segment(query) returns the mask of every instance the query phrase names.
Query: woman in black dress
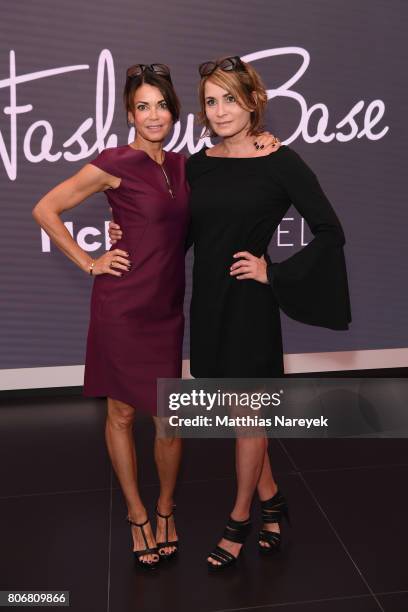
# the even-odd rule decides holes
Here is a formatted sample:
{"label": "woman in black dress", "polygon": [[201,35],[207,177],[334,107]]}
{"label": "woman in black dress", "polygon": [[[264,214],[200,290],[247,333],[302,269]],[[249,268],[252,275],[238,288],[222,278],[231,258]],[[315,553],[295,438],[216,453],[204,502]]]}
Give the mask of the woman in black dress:
{"label": "woman in black dress", "polygon": [[[267,102],[267,93],[257,72],[237,56],[200,65],[200,99],[202,120],[209,132],[222,138],[212,149],[205,148],[190,157],[187,163],[187,175],[191,190],[191,222],[190,241],[194,246],[193,288],[190,319],[191,331],[190,366],[193,377],[277,377],[284,373],[279,307],[292,318],[302,322],[338,330],[347,329],[351,320],[347,278],[343,249],[345,240],[341,225],[314,173],[292,148],[283,145],[275,152],[266,155],[264,150],[254,150],[253,144],[260,127]],[[261,499],[263,528],[259,535],[259,545],[262,552],[272,552],[280,546],[280,523],[283,514],[288,516],[287,504],[272,475],[266,438],[237,438],[237,466],[238,488],[235,504],[222,539],[208,558],[210,569],[226,567],[236,560],[250,526],[250,507],[256,488]],[[299,252],[281,263],[271,263],[267,255],[268,243],[292,203],[310,226],[314,239]]]}

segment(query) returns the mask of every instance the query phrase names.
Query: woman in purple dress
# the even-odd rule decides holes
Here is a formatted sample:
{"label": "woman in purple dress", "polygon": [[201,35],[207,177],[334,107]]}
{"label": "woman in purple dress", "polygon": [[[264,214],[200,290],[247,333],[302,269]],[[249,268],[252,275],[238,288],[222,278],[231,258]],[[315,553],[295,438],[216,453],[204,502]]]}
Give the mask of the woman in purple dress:
{"label": "woman in purple dress", "polygon": [[[172,558],[178,550],[173,513],[173,496],[181,454],[181,439],[156,436],[154,452],[160,481],[160,492],[156,507],[157,529],[154,538],[137,483],[137,464],[133,433],[133,423],[136,409],[152,415],[156,414],[156,379],[160,377],[181,377],[182,355],[185,239],[189,220],[188,195],[184,155],[163,151],[163,142],[179,115],[179,102],[172,83],[168,67],[162,64],[138,65],[128,68],[124,98],[129,123],[135,125],[136,137],[131,144],[105,150],[77,173],[48,192],[35,206],[33,216],[60,249],[85,272],[94,276],[86,359],[84,390],[86,396],[107,396],[106,441],[111,460],[124,494],[128,510],[127,519],[132,527],[134,559],[140,567],[154,569],[161,558]],[[95,192],[105,192],[115,220],[125,229],[125,238],[95,261],[72,239],[60,218],[61,213],[78,205]],[[156,428],[161,425],[155,416]]]}

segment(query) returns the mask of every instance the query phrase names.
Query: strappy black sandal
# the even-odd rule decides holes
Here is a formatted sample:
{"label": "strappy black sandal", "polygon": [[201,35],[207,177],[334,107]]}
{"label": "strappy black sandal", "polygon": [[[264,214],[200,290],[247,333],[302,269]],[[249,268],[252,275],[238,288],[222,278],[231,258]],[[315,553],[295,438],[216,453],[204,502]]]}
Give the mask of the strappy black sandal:
{"label": "strappy black sandal", "polygon": [[[236,521],[230,517],[226,526],[222,537],[229,541],[243,544],[251,528],[251,522],[250,518],[243,521]],[[220,546],[217,545],[210,554],[209,557],[220,564],[215,564],[208,560],[207,561],[208,569],[212,571],[217,571],[233,565],[238,559],[228,551]]]}
{"label": "strappy black sandal", "polygon": [[[283,495],[278,490],[272,498],[261,502],[262,518],[263,523],[278,523],[280,526],[284,515],[290,526],[289,512],[287,502]],[[281,534],[279,533],[262,529],[259,533],[258,539],[259,541],[259,551],[265,554],[271,554],[280,550],[281,542]],[[262,546],[260,541],[266,542],[269,546]]]}
{"label": "strappy black sandal", "polygon": [[[167,560],[173,559],[177,555],[178,551],[178,540],[169,541],[168,536],[169,529],[168,528],[168,521],[171,516],[173,516],[175,507],[174,505],[173,510],[170,514],[166,515],[161,514],[158,510],[158,508],[156,505],[156,515],[161,518],[165,519],[165,541],[157,542],[157,548],[159,552],[160,557]],[[164,548],[166,547],[174,547],[174,550],[169,553],[164,552],[160,553],[160,549]]]}
{"label": "strappy black sandal", "polygon": [[[146,548],[143,550],[137,551],[133,551],[135,565],[142,568],[147,570],[151,570],[156,569],[160,560],[160,556],[158,552],[157,546],[153,547],[149,547],[146,535],[143,527],[149,523],[148,517],[145,522],[141,523],[134,523],[127,515],[126,519],[129,524],[137,527],[141,530]],[[141,557],[149,554],[158,556],[157,561],[152,561],[142,560]]]}

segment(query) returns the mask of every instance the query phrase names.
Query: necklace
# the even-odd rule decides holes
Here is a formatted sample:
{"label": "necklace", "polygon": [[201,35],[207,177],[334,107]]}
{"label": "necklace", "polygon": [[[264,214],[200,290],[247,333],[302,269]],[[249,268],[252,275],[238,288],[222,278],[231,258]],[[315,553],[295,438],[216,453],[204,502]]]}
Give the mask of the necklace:
{"label": "necklace", "polygon": [[160,164],[160,168],[161,168],[166,181],[167,186],[169,193],[174,200],[175,197],[173,191],[171,187],[170,182],[168,176],[163,167],[164,159],[162,164]]}
{"label": "necklace", "polygon": [[[174,199],[175,197],[173,190],[172,190],[170,182],[167,174],[163,166],[165,159],[165,152],[166,151],[162,150],[162,163],[156,162],[160,167],[164,176],[166,182],[167,188],[171,197]],[[140,150],[142,149],[137,149],[130,144],[127,146],[129,146],[135,150]]]}

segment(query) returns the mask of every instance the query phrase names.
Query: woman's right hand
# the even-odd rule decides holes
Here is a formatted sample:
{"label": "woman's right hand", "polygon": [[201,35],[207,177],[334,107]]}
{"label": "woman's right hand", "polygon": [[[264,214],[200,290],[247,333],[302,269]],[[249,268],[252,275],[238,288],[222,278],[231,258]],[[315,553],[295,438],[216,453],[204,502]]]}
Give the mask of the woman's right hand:
{"label": "woman's right hand", "polygon": [[109,233],[110,242],[113,246],[117,241],[121,239],[123,234],[121,229],[120,226],[112,221],[110,221],[109,224],[108,235]]}
{"label": "woman's right hand", "polygon": [[92,274],[95,275],[108,274],[116,276],[122,276],[124,271],[130,271],[132,264],[130,260],[128,259],[129,255],[127,252],[120,249],[115,249],[106,253],[94,261],[94,265],[92,269]]}

